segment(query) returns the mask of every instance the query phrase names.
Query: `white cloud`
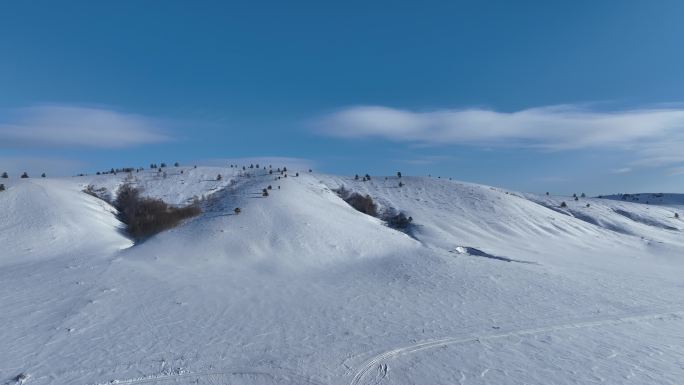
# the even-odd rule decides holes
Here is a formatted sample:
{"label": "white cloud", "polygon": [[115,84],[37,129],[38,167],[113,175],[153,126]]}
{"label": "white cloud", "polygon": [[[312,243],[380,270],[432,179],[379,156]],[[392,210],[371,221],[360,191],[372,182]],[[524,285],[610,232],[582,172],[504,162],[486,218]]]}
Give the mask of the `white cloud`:
{"label": "white cloud", "polygon": [[159,121],[139,115],[119,112],[110,109],[60,105],[43,105],[4,111],[0,116],[0,148],[19,147],[83,147],[116,148],[167,141],[171,138],[162,132]]}
{"label": "white cloud", "polygon": [[314,125],[317,131],[327,135],[346,138],[359,138],[370,137],[421,144],[458,144],[488,146],[506,145],[554,150],[597,148],[613,148],[634,150],[638,154],[634,164],[657,165],[684,162],[684,108],[646,108],[603,112],[595,111],[571,105],[562,105],[533,108],[512,112],[500,112],[484,109],[440,110],[419,112],[376,106],[360,106],[347,108],[327,115],[315,120]]}
{"label": "white cloud", "polygon": [[628,167],[622,167],[624,168],[620,168],[612,170],[612,173],[616,174],[620,174],[629,173],[632,171],[632,168]]}

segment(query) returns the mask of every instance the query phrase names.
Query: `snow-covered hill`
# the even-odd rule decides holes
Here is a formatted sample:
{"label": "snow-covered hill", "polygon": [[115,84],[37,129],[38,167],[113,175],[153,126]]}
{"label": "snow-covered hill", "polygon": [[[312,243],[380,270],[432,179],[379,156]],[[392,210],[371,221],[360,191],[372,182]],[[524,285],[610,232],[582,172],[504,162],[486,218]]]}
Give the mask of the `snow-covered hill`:
{"label": "snow-covered hill", "polygon": [[605,195],[600,197],[607,199],[617,200],[631,202],[654,205],[675,206],[684,206],[684,194],[664,193],[636,193],[632,194],[625,194]]}
{"label": "snow-covered hill", "polygon": [[[145,383],[150,384],[410,384],[571,384],[601,382],[616,384],[676,384],[684,374],[684,250],[683,223],[673,216],[678,207],[646,205],[609,199],[556,197],[522,194],[492,187],[431,178],[374,177],[367,183],[348,177],[289,171],[287,179],[260,169],[240,170],[228,167],[178,167],[165,170],[59,179],[10,180],[0,198],[0,318],[0,383],[63,384]],[[200,198],[204,213],[133,247],[108,204],[80,191],[90,185],[113,194],[122,183],[132,183],[146,194],[179,206]],[[404,212],[415,220],[404,233],[351,208],[333,191],[341,187],[371,196],[384,212]],[[271,184],[268,198],[260,195]]]}

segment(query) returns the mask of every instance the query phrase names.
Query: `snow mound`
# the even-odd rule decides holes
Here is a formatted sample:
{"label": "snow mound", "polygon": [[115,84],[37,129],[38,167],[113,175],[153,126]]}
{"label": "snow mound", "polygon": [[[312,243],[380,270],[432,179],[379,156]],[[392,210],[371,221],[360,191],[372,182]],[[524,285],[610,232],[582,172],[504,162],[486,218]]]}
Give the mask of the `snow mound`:
{"label": "snow mound", "polygon": [[79,254],[96,255],[109,254],[128,247],[132,244],[121,231],[122,225],[115,216],[115,209],[105,202],[82,192],[78,185],[69,180],[22,179],[9,184],[8,189],[0,194],[0,231],[3,250],[0,254],[0,264],[5,264],[50,258],[61,255]]}
{"label": "snow mound", "polygon": [[[203,214],[180,227],[155,237],[126,253],[125,257],[146,259],[151,255],[163,255],[165,260],[182,265],[190,265],[195,268],[223,266],[230,269],[250,267],[269,272],[282,268],[298,268],[316,266],[324,266],[333,262],[347,262],[366,257],[386,255],[393,251],[418,247],[418,243],[405,234],[387,227],[379,219],[357,212],[313,176],[306,174],[279,179],[262,171],[248,176],[236,176],[232,183],[218,190],[205,202]],[[262,196],[264,188],[270,194],[266,197]],[[238,206],[241,210],[240,215],[233,212]]]}

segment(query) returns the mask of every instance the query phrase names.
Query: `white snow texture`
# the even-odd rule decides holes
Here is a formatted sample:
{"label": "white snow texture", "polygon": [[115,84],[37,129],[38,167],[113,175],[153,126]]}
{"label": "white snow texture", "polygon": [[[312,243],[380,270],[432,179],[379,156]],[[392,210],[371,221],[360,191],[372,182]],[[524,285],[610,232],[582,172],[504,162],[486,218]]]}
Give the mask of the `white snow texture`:
{"label": "white snow texture", "polygon": [[[59,178],[2,179],[7,188],[0,197],[0,384],[427,384],[684,384],[684,223],[674,215],[684,207],[682,196],[646,194],[637,202],[632,197],[580,198],[524,194],[487,186],[434,178],[402,177],[374,177],[368,182],[294,169],[279,180],[273,164],[273,176],[265,170],[222,167],[178,167],[112,175]],[[82,192],[88,184],[114,193],[123,182],[142,188],[144,194],[180,206],[201,198],[203,214],[134,245],[110,204]],[[353,209],[333,191],[341,187],[373,197],[382,213],[403,212],[414,220],[404,232]],[[267,198],[260,192],[269,185],[273,186]]]}

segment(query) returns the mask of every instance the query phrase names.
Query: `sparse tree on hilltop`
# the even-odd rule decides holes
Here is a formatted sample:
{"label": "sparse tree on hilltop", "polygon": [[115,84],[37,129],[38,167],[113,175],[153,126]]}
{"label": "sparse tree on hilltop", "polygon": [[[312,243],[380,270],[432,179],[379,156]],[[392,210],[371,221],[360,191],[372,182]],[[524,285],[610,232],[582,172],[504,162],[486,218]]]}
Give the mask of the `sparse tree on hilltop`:
{"label": "sparse tree on hilltop", "polygon": [[402,174],[399,170],[397,173],[397,177],[400,178],[402,177]]}
{"label": "sparse tree on hilltop", "polygon": [[41,176],[42,178],[46,178],[46,173],[42,173]]}
{"label": "sparse tree on hilltop", "polygon": [[20,177],[21,178],[29,178],[28,174],[26,173],[28,172],[24,172]]}
{"label": "sparse tree on hilltop", "polygon": [[217,181],[221,181],[222,179],[222,175],[220,174],[218,174],[216,178]]}
{"label": "sparse tree on hilltop", "polygon": [[4,179],[7,179],[9,177],[7,172],[3,172],[1,177]]}
{"label": "sparse tree on hilltop", "polygon": [[175,167],[179,167],[179,162],[175,162],[174,165]]}
{"label": "sparse tree on hilltop", "polygon": [[562,208],[566,208],[567,206],[566,202],[564,200],[562,203],[561,201],[560,207]]}

